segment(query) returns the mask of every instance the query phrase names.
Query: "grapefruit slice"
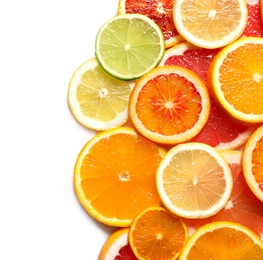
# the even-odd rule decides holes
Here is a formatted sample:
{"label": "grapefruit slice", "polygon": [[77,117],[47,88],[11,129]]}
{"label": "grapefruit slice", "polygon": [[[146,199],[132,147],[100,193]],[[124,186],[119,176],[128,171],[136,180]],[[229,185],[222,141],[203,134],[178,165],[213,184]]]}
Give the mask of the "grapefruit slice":
{"label": "grapefruit slice", "polygon": [[[245,143],[250,135],[254,131],[254,127],[245,126],[233,121],[228,114],[224,113],[216,103],[211,98],[211,110],[209,118],[206,124],[199,134],[194,137],[191,141],[206,143],[220,150],[233,149],[238,147]],[[183,42],[173,47],[166,51],[160,65],[178,65],[189,69],[196,73],[206,84],[207,72],[210,64],[214,56],[218,53],[219,49],[210,49],[200,48],[188,42]]]}
{"label": "grapefruit slice", "polygon": [[244,29],[243,36],[248,37],[248,36],[263,37],[263,25],[261,11],[261,7],[260,0],[246,0],[248,11],[248,19],[245,30]]}

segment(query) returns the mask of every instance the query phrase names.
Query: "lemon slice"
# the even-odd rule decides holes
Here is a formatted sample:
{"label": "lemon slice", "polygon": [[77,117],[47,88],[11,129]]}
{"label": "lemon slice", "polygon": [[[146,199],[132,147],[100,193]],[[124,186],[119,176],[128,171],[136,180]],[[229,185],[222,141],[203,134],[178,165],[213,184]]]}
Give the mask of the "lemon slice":
{"label": "lemon slice", "polygon": [[179,33],[189,42],[197,46],[210,49],[222,47],[234,41],[241,36],[246,27],[248,16],[248,12],[247,5],[245,0],[230,0],[226,1],[204,0],[178,0],[174,2],[173,15],[175,26]]}
{"label": "lemon slice", "polygon": [[165,47],[165,43],[163,34],[161,30],[155,22],[146,16],[141,14],[124,14],[115,16],[106,22],[100,29],[97,35],[96,39],[95,54],[102,67],[110,74],[115,77],[126,80],[138,78],[158,65],[164,55]]}
{"label": "lemon slice", "polygon": [[95,58],[93,58],[85,62],[77,68],[70,81],[68,89],[68,103],[72,113],[79,123],[88,128],[91,129],[100,131],[110,129],[124,124],[128,119],[128,103],[131,90],[133,86],[131,82],[122,81],[111,76],[103,70]]}
{"label": "lemon slice", "polygon": [[161,161],[157,170],[157,186],[158,192],[163,203],[171,212],[183,217],[190,218],[203,218],[211,216],[215,214],[223,208],[227,203],[231,194],[233,184],[233,180],[231,170],[227,162],[217,150],[206,144],[190,142],[188,143],[180,144],[171,148]]}

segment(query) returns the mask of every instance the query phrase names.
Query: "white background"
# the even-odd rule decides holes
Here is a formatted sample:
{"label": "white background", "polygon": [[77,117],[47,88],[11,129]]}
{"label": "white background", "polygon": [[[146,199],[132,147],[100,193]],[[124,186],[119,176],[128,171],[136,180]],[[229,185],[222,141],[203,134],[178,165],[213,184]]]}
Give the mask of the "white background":
{"label": "white background", "polygon": [[96,34],[101,25],[117,13],[118,0],[3,0],[0,4],[0,143],[0,259],[7,260],[25,259],[30,260],[58,260],[63,259],[96,260],[101,247],[108,235],[114,229],[108,228],[92,219],[83,209],[76,198],[73,187],[73,170],[77,155],[86,142],[95,133],[79,125],[72,115],[67,104],[67,90],[69,81],[76,68],[86,60],[94,57],[94,47]]}

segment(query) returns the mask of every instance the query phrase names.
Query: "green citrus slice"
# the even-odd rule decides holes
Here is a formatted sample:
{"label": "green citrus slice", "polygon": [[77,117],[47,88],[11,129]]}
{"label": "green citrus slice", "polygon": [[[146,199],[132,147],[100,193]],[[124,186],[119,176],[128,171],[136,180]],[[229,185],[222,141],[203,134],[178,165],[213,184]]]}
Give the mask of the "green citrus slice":
{"label": "green citrus slice", "polygon": [[71,78],[68,88],[68,104],[73,115],[79,123],[88,128],[101,131],[122,125],[128,120],[128,105],[129,97],[132,87],[132,83],[130,82],[119,80],[105,72],[101,67],[95,58],[93,58],[85,62],[78,67]]}
{"label": "green citrus slice", "polygon": [[106,22],[100,29],[97,35],[96,39],[95,54],[102,67],[110,74],[115,77],[125,80],[137,79],[158,65],[164,55],[165,47],[165,43],[163,33],[157,24],[152,20],[144,15],[138,14],[124,14],[115,16]]}

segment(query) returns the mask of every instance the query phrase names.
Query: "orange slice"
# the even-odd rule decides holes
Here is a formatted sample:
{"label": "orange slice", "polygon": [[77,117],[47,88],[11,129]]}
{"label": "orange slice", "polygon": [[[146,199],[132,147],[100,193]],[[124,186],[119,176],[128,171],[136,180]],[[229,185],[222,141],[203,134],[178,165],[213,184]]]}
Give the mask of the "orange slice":
{"label": "orange slice", "polygon": [[263,126],[260,126],[250,137],[245,145],[242,158],[242,165],[245,178],[248,185],[253,193],[263,202]]}
{"label": "orange slice", "polygon": [[225,46],[239,38],[242,34],[246,26],[248,15],[247,5],[245,0],[231,0],[225,1],[203,0],[197,0],[193,1],[187,0],[175,0],[173,11],[174,23],[179,33],[188,41],[200,47],[209,48],[211,49]]}
{"label": "orange slice", "polygon": [[209,68],[208,75],[208,84],[211,89],[211,92],[216,101],[233,117],[244,122],[258,123],[263,122],[263,103],[260,102],[263,98],[263,38],[259,37],[248,37],[246,38],[242,38],[222,49],[214,58]]}
{"label": "orange slice", "polygon": [[145,75],[137,81],[130,96],[129,109],[131,120],[138,131],[147,138],[158,143],[169,144],[174,144],[184,142],[192,138],[199,133],[204,126],[208,119],[210,111],[210,100],[207,88],[201,79],[193,72],[185,68],[177,66],[162,66],[154,69]]}
{"label": "orange slice", "polygon": [[163,33],[165,41],[166,49],[180,42],[185,41],[183,37],[178,33],[175,27],[173,20],[173,8],[174,0],[119,0],[118,10],[118,14],[137,13],[145,15],[154,21],[161,29]]}
{"label": "orange slice", "polygon": [[168,211],[161,207],[151,207],[147,208],[137,215],[133,221],[130,228],[129,237],[130,246],[137,257],[141,260],[161,260],[159,259],[172,260],[177,259],[188,237],[186,225],[177,217],[169,213]]}
{"label": "orange slice", "polygon": [[147,207],[160,205],[160,199],[156,190],[155,177],[155,173],[158,165],[164,154],[164,150],[136,133],[132,128],[124,127],[119,127],[99,133],[87,142],[79,154],[76,163],[74,171],[74,185],[77,196],[80,202],[89,214],[97,220],[107,225],[124,227],[130,225],[131,221],[138,212]]}
{"label": "orange slice", "polygon": [[170,149],[161,161],[157,170],[157,186],[158,192],[163,203],[171,212],[182,217],[189,218],[205,218],[215,214],[221,210],[225,206],[229,199],[233,185],[233,181],[230,167],[224,158],[220,155],[218,151],[210,146],[202,143],[193,143],[189,142],[184,144],[180,144]]}
{"label": "orange slice", "polygon": [[221,222],[213,222],[205,225],[199,228],[189,239],[185,245],[179,258],[179,260],[183,260],[210,259],[227,259],[229,260],[244,259],[248,260],[263,259],[263,242],[254,232],[242,225],[236,223],[223,221]]}
{"label": "orange slice", "polygon": [[123,259],[136,260],[137,259],[134,254],[129,244],[128,240],[129,228],[120,228],[111,233],[110,235],[104,243],[99,254],[98,259],[99,260],[111,260],[115,259],[115,260],[119,259]]}

